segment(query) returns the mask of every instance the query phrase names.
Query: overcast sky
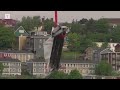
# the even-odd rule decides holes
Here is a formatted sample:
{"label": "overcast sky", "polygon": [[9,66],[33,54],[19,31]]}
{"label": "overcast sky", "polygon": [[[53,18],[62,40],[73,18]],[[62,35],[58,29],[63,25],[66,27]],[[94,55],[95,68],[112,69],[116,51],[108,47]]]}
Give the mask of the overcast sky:
{"label": "overcast sky", "polygon": [[[74,19],[76,19],[80,20],[81,18],[85,18],[90,19],[88,18],[98,19],[103,17],[106,18],[120,18],[120,11],[58,11],[58,21],[61,22],[70,22]],[[16,19],[20,20],[23,16],[37,16],[35,15],[43,17],[44,15],[47,19],[47,17],[49,18],[53,18],[54,16],[54,11],[0,11],[0,18],[4,18],[4,14],[10,14],[12,19]]]}

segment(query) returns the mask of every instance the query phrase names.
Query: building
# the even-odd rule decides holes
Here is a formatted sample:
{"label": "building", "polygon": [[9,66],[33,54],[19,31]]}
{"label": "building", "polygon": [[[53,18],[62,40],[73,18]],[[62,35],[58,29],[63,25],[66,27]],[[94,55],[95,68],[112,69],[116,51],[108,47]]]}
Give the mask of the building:
{"label": "building", "polygon": [[12,19],[0,19],[0,25],[4,25],[6,27],[15,27],[15,26],[17,23],[17,21]]}
{"label": "building", "polygon": [[37,58],[42,57],[44,57],[44,51],[43,44],[50,36],[45,33],[47,32],[43,33],[44,32],[39,33],[41,32],[37,33],[37,31],[35,35],[35,33],[31,33],[31,36],[27,37],[25,49],[26,47],[26,50],[30,50],[35,53],[35,55]]}
{"label": "building", "polygon": [[84,76],[94,74],[94,69],[97,63],[96,61],[92,61],[78,60],[61,60],[61,64],[60,71],[63,71],[65,73],[70,73],[72,69],[73,70],[76,69]]}
{"label": "building", "polygon": [[34,54],[32,52],[28,51],[19,51],[15,50],[17,51],[13,50],[2,50],[4,51],[0,50],[0,56],[3,57],[11,57],[13,59],[17,59],[21,61],[22,62],[24,62],[29,61],[29,60],[34,58]]}
{"label": "building", "polygon": [[[108,48],[109,46],[110,50],[115,51],[115,46],[120,43],[108,43]],[[95,44],[99,47],[101,47],[102,46],[104,42],[95,42]]]}
{"label": "building", "polygon": [[85,59],[88,60],[93,60],[93,58],[94,48],[90,47],[88,47],[85,51]]}
{"label": "building", "polygon": [[23,35],[19,36],[19,50],[25,50],[25,48],[26,40],[27,36],[21,36]]}
{"label": "building", "polygon": [[24,26],[20,26],[17,30],[16,29],[14,33],[16,37],[18,37],[22,35],[23,36],[28,36],[30,34],[22,27]]}
{"label": "building", "polygon": [[100,52],[106,48],[96,48],[88,47],[85,51],[85,55],[84,60],[89,60],[100,61]]}
{"label": "building", "polygon": [[115,52],[120,52],[120,44],[117,44],[115,47]]}
{"label": "building", "polygon": [[33,59],[27,62],[27,64],[28,70],[30,74],[37,76],[42,76],[42,77],[46,76],[49,71],[48,64],[44,61],[46,60],[35,59]]}
{"label": "building", "polygon": [[29,36],[29,34],[21,25],[14,33],[16,37],[17,47],[19,50],[24,50],[25,49],[25,45],[27,36]]}
{"label": "building", "polygon": [[120,18],[105,18],[103,19],[107,20],[110,25],[114,27],[113,28],[120,24]]}
{"label": "building", "polygon": [[2,75],[21,75],[21,63],[18,59],[6,58],[0,58],[0,63],[2,63],[4,67]]}
{"label": "building", "polygon": [[117,71],[120,71],[120,52],[114,52],[109,49],[106,49],[101,52],[101,57],[100,55],[101,59],[101,60],[105,60],[112,65],[113,69]]}

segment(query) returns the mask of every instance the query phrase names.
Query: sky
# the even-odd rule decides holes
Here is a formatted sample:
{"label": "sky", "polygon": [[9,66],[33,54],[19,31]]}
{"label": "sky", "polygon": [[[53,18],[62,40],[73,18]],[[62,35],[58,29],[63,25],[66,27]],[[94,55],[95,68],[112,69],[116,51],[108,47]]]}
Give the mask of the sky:
{"label": "sky", "polygon": [[[106,18],[120,18],[120,11],[58,11],[58,22],[70,22],[74,19],[77,20],[75,19],[79,20],[83,18],[84,18],[91,19],[89,18],[98,19],[103,17]],[[25,16],[39,16],[43,17],[45,16],[47,18],[54,18],[54,11],[0,11],[0,18],[4,18],[5,16],[5,14],[10,14],[10,15],[12,19],[16,19],[21,20],[22,17]]]}

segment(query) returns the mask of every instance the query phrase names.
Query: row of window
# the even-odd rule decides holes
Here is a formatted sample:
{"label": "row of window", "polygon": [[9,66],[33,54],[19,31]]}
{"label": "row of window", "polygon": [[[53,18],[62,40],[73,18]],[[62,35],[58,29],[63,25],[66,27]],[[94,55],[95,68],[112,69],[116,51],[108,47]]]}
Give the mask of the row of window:
{"label": "row of window", "polygon": [[45,63],[33,63],[33,66],[44,66]]}
{"label": "row of window", "polygon": [[33,72],[37,72],[35,71],[40,72],[44,72],[44,69],[40,68],[38,69],[34,68],[33,71]]}
{"label": "row of window", "polygon": [[4,68],[3,72],[10,72],[8,71],[13,72],[21,72],[21,69],[12,68],[8,69],[10,68]]}
{"label": "row of window", "polygon": [[[94,70],[80,70],[79,69],[80,73],[86,74],[84,73],[94,73]],[[72,71],[70,70],[64,70],[65,73],[70,73]]]}
{"label": "row of window", "polygon": [[93,64],[64,64],[64,66],[69,67],[78,67],[76,66],[81,67],[87,67],[85,68],[89,67],[93,67],[94,69],[95,65]]}
{"label": "row of window", "polygon": [[8,63],[10,62],[6,63],[8,62],[2,64],[5,66],[9,66],[7,65],[16,66],[21,66],[21,63]]}

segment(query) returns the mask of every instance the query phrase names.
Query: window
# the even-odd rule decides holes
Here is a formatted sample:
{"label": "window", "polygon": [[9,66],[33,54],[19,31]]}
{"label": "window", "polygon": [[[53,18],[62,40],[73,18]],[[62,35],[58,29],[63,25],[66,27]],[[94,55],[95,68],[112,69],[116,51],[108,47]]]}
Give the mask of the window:
{"label": "window", "polygon": [[88,67],[88,64],[86,64],[86,67]]}
{"label": "window", "polygon": [[21,66],[21,63],[18,63],[19,66]]}
{"label": "window", "polygon": [[74,66],[75,68],[75,63]]}
{"label": "window", "polygon": [[64,64],[65,66],[67,65],[65,64]]}
{"label": "window", "polygon": [[89,63],[88,66],[89,68]]}
{"label": "window", "polygon": [[36,72],[36,69],[33,69],[33,72]]}
{"label": "window", "polygon": [[12,71],[12,69],[9,70]]}
{"label": "window", "polygon": [[12,70],[14,73],[15,69],[15,68],[13,68]]}
{"label": "window", "polygon": [[18,72],[21,72],[21,69],[18,69]]}
{"label": "window", "polygon": [[36,66],[36,63],[33,63],[33,66]]}
{"label": "window", "polygon": [[65,72],[66,74],[66,69]]}

